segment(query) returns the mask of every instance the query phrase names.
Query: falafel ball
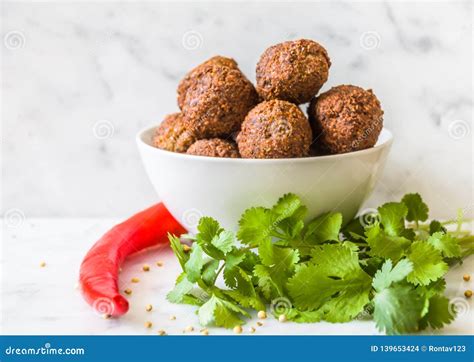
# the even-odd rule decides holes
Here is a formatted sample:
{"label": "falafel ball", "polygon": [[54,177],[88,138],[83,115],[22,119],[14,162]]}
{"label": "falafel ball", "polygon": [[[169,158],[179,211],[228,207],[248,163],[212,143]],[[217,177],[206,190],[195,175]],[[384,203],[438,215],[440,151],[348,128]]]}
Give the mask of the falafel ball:
{"label": "falafel ball", "polygon": [[380,102],[370,89],[366,90],[352,85],[339,85],[313,99],[307,109],[315,140],[315,146],[324,153],[337,154],[366,149],[374,146],[383,127],[383,112]]}
{"label": "falafel ball", "polygon": [[156,129],[153,138],[153,145],[158,148],[174,152],[184,153],[196,140],[196,138],[193,133],[186,128],[184,122],[182,113],[174,113],[166,116],[164,119]]}
{"label": "falafel ball", "polygon": [[178,105],[181,110],[184,104],[185,100],[186,93],[190,86],[198,80],[201,75],[205,72],[206,67],[214,65],[225,66],[231,68],[238,69],[238,66],[234,59],[221,56],[214,56],[203,63],[199,65],[186,74],[184,78],[180,82],[177,89],[178,97]]}
{"label": "falafel ball", "polygon": [[237,67],[231,67],[214,63],[203,66],[198,75],[188,84],[185,92],[182,110],[187,128],[192,129],[198,138],[211,138],[230,135],[231,133],[239,130],[240,126],[249,110],[253,108],[258,102],[258,95],[253,85],[241,72]]}
{"label": "falafel ball", "polygon": [[274,45],[265,50],[261,56],[256,68],[257,90],[260,96],[265,100],[278,99],[285,100],[297,104],[305,103],[310,101],[312,97],[316,95],[328,78],[329,69],[331,64],[327,51],[321,45],[314,41],[306,39],[299,39],[301,40],[289,41]]}
{"label": "falafel ball", "polygon": [[251,110],[246,117],[242,125],[241,131],[237,137],[237,141],[240,154],[244,158],[285,158],[304,157],[309,154],[312,137],[312,131],[308,120],[299,107],[292,103],[281,100],[269,100],[261,103]]}
{"label": "falafel ball", "polygon": [[241,158],[237,147],[234,142],[217,138],[209,139],[198,140],[187,149],[187,154],[202,156],[214,157],[237,158]]}

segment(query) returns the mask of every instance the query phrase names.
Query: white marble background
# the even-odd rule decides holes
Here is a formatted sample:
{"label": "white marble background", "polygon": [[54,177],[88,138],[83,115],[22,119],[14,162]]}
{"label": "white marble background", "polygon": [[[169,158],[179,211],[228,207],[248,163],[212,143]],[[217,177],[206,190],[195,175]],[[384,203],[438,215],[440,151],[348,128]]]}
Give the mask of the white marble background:
{"label": "white marble background", "polygon": [[134,142],[135,133],[143,127],[160,121],[164,115],[177,110],[175,91],[178,81],[188,69],[216,53],[236,58],[244,72],[253,80],[255,64],[261,52],[269,45],[289,39],[312,38],[324,44],[332,59],[330,78],[324,89],[344,82],[374,88],[385,109],[385,125],[395,133],[395,143],[383,177],[367,206],[373,206],[411,191],[419,191],[428,201],[435,217],[451,217],[459,207],[473,214],[473,136],[472,51],[473,31],[471,2],[374,3],[356,2],[226,3],[90,2],[86,3],[36,2],[2,3],[2,161],[3,212],[16,210],[28,217],[125,216],[154,202],[156,197],[142,168]]}

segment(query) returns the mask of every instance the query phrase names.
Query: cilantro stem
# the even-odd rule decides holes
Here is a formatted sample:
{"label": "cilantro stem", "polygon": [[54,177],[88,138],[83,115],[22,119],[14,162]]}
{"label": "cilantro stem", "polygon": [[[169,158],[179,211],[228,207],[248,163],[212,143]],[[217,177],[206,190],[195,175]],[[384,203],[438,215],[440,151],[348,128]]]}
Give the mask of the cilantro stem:
{"label": "cilantro stem", "polygon": [[222,271],[224,268],[226,263],[224,262],[219,268],[213,280],[213,284],[215,284],[217,279],[219,275]]}
{"label": "cilantro stem", "polygon": [[445,225],[456,224],[461,223],[461,224],[473,222],[474,220],[474,219],[459,219],[454,220],[449,220],[442,222],[441,221],[441,225]]}

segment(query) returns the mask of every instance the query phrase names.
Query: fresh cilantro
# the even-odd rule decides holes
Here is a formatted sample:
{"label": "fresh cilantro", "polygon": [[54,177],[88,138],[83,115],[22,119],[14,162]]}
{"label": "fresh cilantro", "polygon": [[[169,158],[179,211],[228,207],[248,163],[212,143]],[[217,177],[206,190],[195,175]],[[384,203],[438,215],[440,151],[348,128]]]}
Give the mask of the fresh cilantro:
{"label": "fresh cilantro", "polygon": [[390,202],[385,204],[378,208],[378,212],[380,216],[380,221],[386,233],[390,236],[396,236],[401,235],[405,228],[405,217],[407,216],[408,210],[405,204],[403,203]]}
{"label": "fresh cilantro", "polygon": [[443,276],[448,271],[448,266],[442,259],[440,252],[438,251],[432,246],[426,242],[420,241],[416,241],[411,246],[408,258],[413,263],[413,270],[407,277],[408,282],[418,285],[427,285],[431,282],[436,280]]}
{"label": "fresh cilantro", "polygon": [[195,243],[192,248],[191,254],[188,261],[186,263],[184,268],[187,275],[188,280],[192,282],[196,282],[201,275],[201,271],[205,263],[203,250],[199,244]]}
{"label": "fresh cilantro", "polygon": [[455,318],[456,312],[449,303],[449,299],[444,296],[440,295],[433,295],[428,301],[428,310],[425,316],[421,319],[420,324],[420,329],[423,329],[429,326],[434,329],[438,329],[443,327],[443,326],[452,322]]}
{"label": "fresh cilantro", "polygon": [[395,267],[392,267],[392,262],[389,258],[382,266],[380,270],[375,274],[372,284],[375,290],[379,292],[389,287],[394,283],[401,281],[406,278],[409,273],[413,270],[413,264],[407,259],[400,260]]}
{"label": "fresh cilantro", "polygon": [[213,323],[217,326],[220,326],[226,328],[232,328],[243,323],[239,315],[249,317],[249,314],[244,310],[236,305],[236,304],[220,298],[214,295],[212,295],[208,301],[199,308],[198,313],[199,320],[202,325],[206,326]]}
{"label": "fresh cilantro", "polygon": [[189,257],[184,251],[184,249],[181,243],[179,238],[173,235],[169,234],[168,233],[168,238],[170,242],[170,245],[182,268],[184,269],[185,267],[186,262],[188,261]]}
{"label": "fresh cilantro", "polygon": [[342,224],[342,214],[338,213],[326,213],[313,220],[308,226],[304,238],[304,242],[311,244],[318,244],[322,243],[326,241],[339,241],[339,235]]}
{"label": "fresh cilantro", "polygon": [[295,308],[289,310],[286,314],[287,319],[293,321],[297,323],[313,323],[320,322],[323,318],[323,313],[321,310],[311,311],[301,311]]}
{"label": "fresh cilantro", "polygon": [[[373,318],[378,329],[388,334],[410,333],[426,328],[440,328],[454,320],[455,312],[445,296],[446,283],[443,277],[451,265],[474,253],[474,236],[461,229],[462,215],[450,224],[457,224],[456,230],[451,232],[439,221],[428,222],[428,208],[419,194],[406,194],[401,202],[392,202],[382,205],[372,223],[361,223],[360,219],[347,220],[344,227],[341,213],[334,212],[325,213],[305,224],[307,208],[295,194],[286,194],[272,207],[254,207],[245,211],[239,221],[239,228],[236,233],[222,228],[217,220],[206,216],[200,219],[196,236],[185,235],[185,240],[194,242],[191,251],[185,249],[177,236],[169,235],[171,247],[183,270],[167,297],[170,302],[197,305],[200,324],[231,328],[243,324],[245,319],[250,317],[249,308],[258,311],[270,308],[276,316],[284,313],[287,319],[299,323],[334,322],[347,322],[363,315],[367,318]],[[285,311],[277,308],[280,300],[285,300]]]}
{"label": "fresh cilantro", "polygon": [[219,266],[219,261],[214,259],[211,259],[204,264],[202,271],[201,277],[204,283],[210,286],[214,284],[217,277],[217,270]]}
{"label": "fresh cilantro", "polygon": [[433,220],[429,225],[429,234],[432,235],[437,232],[441,232],[446,233],[447,231],[447,230],[439,221],[435,220]]}
{"label": "fresh cilantro", "polygon": [[427,205],[423,201],[421,197],[418,193],[413,194],[407,194],[402,198],[402,202],[407,206],[408,212],[406,216],[406,220],[412,222],[426,221],[428,218],[428,214],[429,210]]}
{"label": "fresh cilantro", "polygon": [[384,331],[388,334],[401,334],[410,333],[416,331],[420,320],[424,304],[424,301],[413,287],[405,285],[395,285],[389,288],[386,288],[377,293],[374,298],[374,318],[376,325],[379,330]]}
{"label": "fresh cilantro", "polygon": [[316,310],[323,306],[324,319],[333,322],[344,322],[352,319],[360,313],[368,302],[371,283],[371,279],[360,267],[357,254],[345,246],[337,244],[325,244],[315,248],[312,257],[313,265],[300,268],[288,282],[289,293],[295,303],[296,307],[302,310]]}
{"label": "fresh cilantro", "polygon": [[369,255],[386,259],[390,259],[397,262],[404,254],[410,243],[410,241],[404,237],[391,235],[381,228],[379,224],[374,224],[366,229],[367,242],[370,247]]}
{"label": "fresh cilantro", "polygon": [[174,289],[167,294],[167,298],[170,302],[174,303],[178,303],[182,302],[184,296],[190,292],[193,289],[194,283],[190,282],[187,278],[186,274],[182,273],[178,278],[175,286]]}
{"label": "fresh cilantro", "polygon": [[461,250],[457,239],[449,234],[442,232],[436,232],[427,239],[427,243],[434,247],[434,248],[442,253],[446,257],[457,257],[461,256]]}
{"label": "fresh cilantro", "polygon": [[261,207],[255,207],[245,211],[240,220],[239,223],[240,228],[237,234],[238,238],[244,243],[253,246],[257,246],[263,240],[269,239],[274,226],[272,220],[271,210]]}
{"label": "fresh cilantro", "polygon": [[211,243],[213,245],[223,253],[224,255],[228,253],[233,249],[235,241],[235,237],[233,232],[224,230],[223,231],[217,234],[212,238]]}

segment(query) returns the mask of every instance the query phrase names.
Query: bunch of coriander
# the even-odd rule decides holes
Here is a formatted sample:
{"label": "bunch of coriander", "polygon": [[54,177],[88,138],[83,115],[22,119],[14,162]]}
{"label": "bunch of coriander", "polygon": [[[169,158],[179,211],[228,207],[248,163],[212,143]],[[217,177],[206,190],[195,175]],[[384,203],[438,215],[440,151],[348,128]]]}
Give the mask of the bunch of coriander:
{"label": "bunch of coriander", "polygon": [[[284,315],[284,319],[306,323],[325,321],[336,323],[348,322],[362,315],[373,317],[378,329],[388,334],[402,334],[418,331],[428,327],[439,328],[455,319],[455,310],[444,293],[446,284],[443,277],[453,265],[474,252],[474,240],[471,234],[461,230],[462,221],[460,216],[456,231],[448,231],[443,223],[432,221],[428,225],[428,208],[418,194],[406,194],[400,202],[387,203],[378,208],[377,212],[354,219],[344,227],[341,213],[324,213],[306,225],[304,221],[307,210],[295,194],[285,194],[272,208],[256,207],[246,210],[241,217],[237,234],[222,228],[217,221],[209,217],[201,217],[196,237],[184,236],[195,241],[190,251],[186,250],[178,237],[170,234],[171,246],[183,270],[177,279],[175,287],[167,296],[170,302],[197,305],[200,324],[231,328],[243,324],[251,309],[264,312],[269,304],[274,316]],[[221,273],[226,287],[222,288],[218,278]]]}

